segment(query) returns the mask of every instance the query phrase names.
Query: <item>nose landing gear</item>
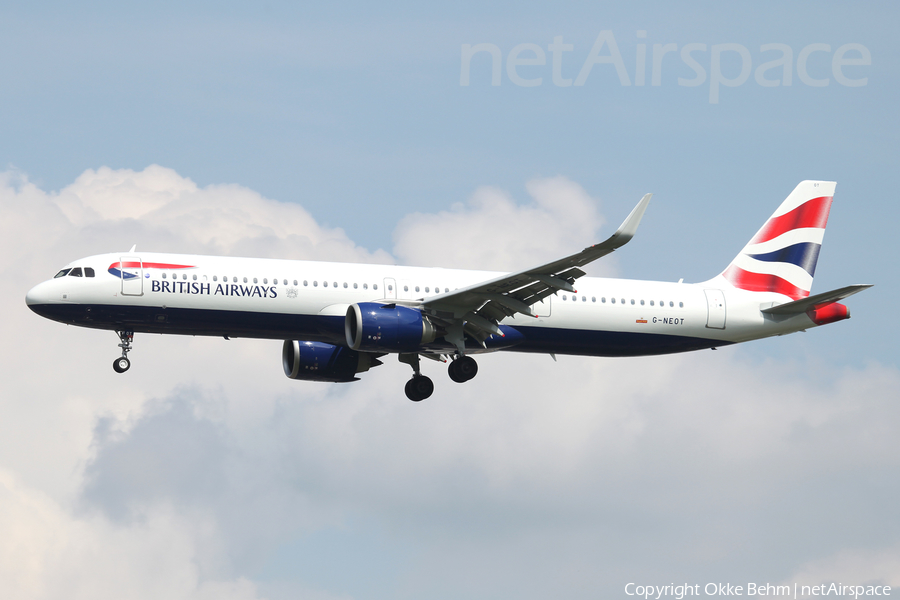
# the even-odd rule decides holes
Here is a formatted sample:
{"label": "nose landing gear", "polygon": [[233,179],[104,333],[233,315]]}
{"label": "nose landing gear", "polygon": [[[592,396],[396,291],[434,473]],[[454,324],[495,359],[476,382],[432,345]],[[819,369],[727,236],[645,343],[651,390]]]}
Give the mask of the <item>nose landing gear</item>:
{"label": "nose landing gear", "polygon": [[113,369],[118,373],[125,373],[130,367],[130,361],[127,357],[127,353],[132,350],[132,343],[134,335],[134,332],[130,331],[116,331],[116,332],[121,342],[117,345],[122,349],[122,355],[113,362]]}

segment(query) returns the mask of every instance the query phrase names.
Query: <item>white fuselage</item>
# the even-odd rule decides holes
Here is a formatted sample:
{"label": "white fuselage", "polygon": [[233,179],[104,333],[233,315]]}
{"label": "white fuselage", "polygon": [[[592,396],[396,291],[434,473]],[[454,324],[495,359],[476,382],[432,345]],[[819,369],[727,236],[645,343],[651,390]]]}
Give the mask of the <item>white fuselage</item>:
{"label": "white fuselage", "polygon": [[[75,261],[66,267],[83,269],[80,277],[65,275],[40,283],[28,293],[27,302],[38,313],[55,320],[88,327],[145,332],[319,341],[343,345],[343,322],[349,305],[359,302],[393,302],[413,306],[428,298],[497,277],[500,273],[437,268],[149,253],[97,255]],[[762,307],[790,300],[779,294],[742,291],[717,278],[701,284],[692,284],[584,277],[575,282],[576,293],[560,291],[531,307],[537,318],[519,314],[500,322],[521,332],[525,339],[509,347],[487,344],[487,349],[606,356],[627,356],[687,351],[788,333],[816,326],[805,313],[781,318],[759,312]],[[138,264],[123,273],[112,268],[118,264]],[[84,276],[86,266],[93,270],[94,277]]]}

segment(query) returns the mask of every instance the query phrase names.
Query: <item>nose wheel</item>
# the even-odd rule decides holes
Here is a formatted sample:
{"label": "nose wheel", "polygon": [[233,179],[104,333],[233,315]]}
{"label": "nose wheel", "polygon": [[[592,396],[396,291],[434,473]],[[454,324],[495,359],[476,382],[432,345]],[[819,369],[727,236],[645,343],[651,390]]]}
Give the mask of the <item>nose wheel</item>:
{"label": "nose wheel", "polygon": [[124,373],[129,369],[131,365],[130,361],[127,357],[127,353],[131,351],[134,334],[134,332],[128,331],[116,331],[117,334],[120,340],[119,346],[122,350],[122,355],[113,362],[113,368],[116,373]]}
{"label": "nose wheel", "polygon": [[478,367],[476,362],[471,356],[462,356],[453,361],[449,366],[448,371],[450,377],[454,382],[463,383],[474,378],[478,371]]}

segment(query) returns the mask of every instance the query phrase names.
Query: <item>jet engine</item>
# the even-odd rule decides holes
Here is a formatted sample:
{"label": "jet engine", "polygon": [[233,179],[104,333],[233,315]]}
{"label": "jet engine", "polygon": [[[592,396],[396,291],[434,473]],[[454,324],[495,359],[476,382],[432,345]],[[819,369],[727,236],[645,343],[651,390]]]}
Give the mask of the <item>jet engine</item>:
{"label": "jet engine", "polygon": [[431,343],[438,335],[438,331],[431,322],[419,310],[400,305],[367,302],[349,305],[345,322],[345,331],[347,343],[352,349],[374,352],[414,352],[423,344]]}
{"label": "jet engine", "polygon": [[374,355],[363,352],[359,352],[344,347],[318,342],[286,340],[283,345],[282,360],[285,374],[289,379],[326,382],[348,382],[357,380],[356,374],[383,363]]}

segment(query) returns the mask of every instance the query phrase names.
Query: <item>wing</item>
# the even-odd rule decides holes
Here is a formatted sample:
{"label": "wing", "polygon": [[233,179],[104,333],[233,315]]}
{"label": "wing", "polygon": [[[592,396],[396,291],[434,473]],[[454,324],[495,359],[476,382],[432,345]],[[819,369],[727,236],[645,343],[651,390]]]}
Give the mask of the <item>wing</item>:
{"label": "wing", "polygon": [[632,239],[653,194],[646,193],[615,233],[606,240],[567,257],[530,269],[501,276],[497,278],[433,297],[422,303],[421,310],[448,329],[448,338],[462,353],[463,331],[483,344],[490,335],[504,336],[497,322],[518,313],[534,317],[531,306],[559,290],[575,292],[573,285],[576,279],[586,274],[581,267],[612,252]]}

